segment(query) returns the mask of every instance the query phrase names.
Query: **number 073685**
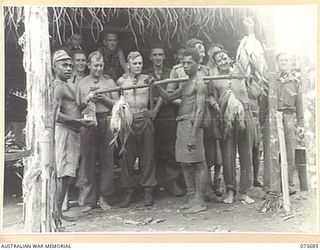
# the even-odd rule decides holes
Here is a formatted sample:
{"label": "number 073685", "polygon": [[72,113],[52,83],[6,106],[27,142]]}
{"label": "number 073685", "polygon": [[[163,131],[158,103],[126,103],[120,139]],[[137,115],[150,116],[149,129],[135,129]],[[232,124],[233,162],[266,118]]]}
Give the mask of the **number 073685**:
{"label": "number 073685", "polygon": [[303,243],[305,244],[300,244],[300,248],[305,249],[318,249],[319,248],[319,244]]}

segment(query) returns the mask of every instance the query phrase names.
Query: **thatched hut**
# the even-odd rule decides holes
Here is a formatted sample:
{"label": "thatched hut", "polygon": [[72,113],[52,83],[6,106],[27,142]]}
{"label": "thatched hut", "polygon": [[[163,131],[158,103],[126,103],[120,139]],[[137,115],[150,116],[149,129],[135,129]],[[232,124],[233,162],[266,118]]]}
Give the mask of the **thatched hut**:
{"label": "thatched hut", "polygon": [[[116,8],[24,7],[5,6],[4,10],[5,30],[6,74],[5,83],[7,92],[13,88],[27,91],[27,118],[26,143],[31,152],[26,164],[23,183],[24,195],[24,219],[26,231],[33,232],[46,232],[56,230],[55,220],[55,184],[54,147],[54,124],[55,110],[52,96],[53,92],[50,57],[52,48],[60,46],[74,33],[82,33],[84,40],[84,46],[88,52],[95,50],[100,44],[102,31],[111,30],[118,32],[120,37],[120,44],[126,54],[133,49],[141,50],[147,64],[147,52],[150,45],[154,42],[161,42],[168,52],[168,64],[173,64],[172,52],[184,43],[188,38],[195,37],[202,39],[207,47],[211,42],[222,43],[234,56],[240,40],[244,36],[243,17],[248,16],[253,17],[256,23],[256,35],[258,39],[267,45],[267,51],[272,59],[272,27],[267,27],[255,9],[245,8]],[[280,192],[278,182],[275,191]],[[12,114],[15,112],[9,109],[7,114]],[[277,176],[276,181],[280,182]],[[274,167],[278,167],[277,163]]]}

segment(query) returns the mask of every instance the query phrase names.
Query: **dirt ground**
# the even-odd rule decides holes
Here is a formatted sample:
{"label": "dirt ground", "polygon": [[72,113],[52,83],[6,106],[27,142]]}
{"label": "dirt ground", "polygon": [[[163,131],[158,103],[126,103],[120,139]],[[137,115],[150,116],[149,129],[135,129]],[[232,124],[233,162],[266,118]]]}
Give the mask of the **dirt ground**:
{"label": "dirt ground", "polygon": [[[179,208],[185,203],[185,197],[171,197],[164,191],[160,191],[155,194],[155,205],[151,207],[144,207],[143,202],[143,195],[136,197],[137,201],[128,208],[119,208],[119,203],[122,198],[121,193],[116,193],[111,201],[113,208],[105,212],[101,208],[97,208],[85,214],[80,212],[80,208],[74,200],[72,203],[73,207],[65,214],[71,216],[78,217],[78,221],[64,223],[63,228],[64,232],[175,232],[211,232],[215,233],[238,232],[258,232],[275,233],[279,232],[294,233],[316,233],[317,227],[317,223],[316,200],[314,195],[306,192],[300,192],[290,197],[292,213],[285,216],[281,213],[273,212],[262,213],[258,212],[258,207],[262,204],[264,193],[261,188],[253,187],[250,190],[249,195],[257,201],[252,204],[245,204],[236,197],[234,204],[212,203],[207,203],[208,210],[197,214],[187,214]],[[22,233],[23,226],[22,222],[23,218],[23,210],[21,194],[18,190],[7,192],[4,199],[3,220],[3,233]]]}

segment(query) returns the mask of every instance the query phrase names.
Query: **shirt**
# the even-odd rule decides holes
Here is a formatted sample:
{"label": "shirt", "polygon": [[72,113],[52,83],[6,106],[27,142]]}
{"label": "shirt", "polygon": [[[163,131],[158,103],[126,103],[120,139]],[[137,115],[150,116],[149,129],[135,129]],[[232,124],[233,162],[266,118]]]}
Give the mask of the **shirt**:
{"label": "shirt", "polygon": [[276,79],[277,93],[277,106],[278,110],[283,110],[283,111],[287,110],[295,112],[297,117],[298,124],[303,125],[303,110],[302,95],[300,79],[296,76],[294,72],[287,73],[283,72],[279,73]]}
{"label": "shirt", "polygon": [[[90,91],[94,91],[102,89],[112,88],[117,86],[113,80],[112,79],[105,76],[101,77],[98,82],[95,82],[95,79],[94,79],[89,75],[79,81],[77,86],[76,87],[76,100],[78,105],[83,108],[87,106],[87,102],[86,97],[89,93]],[[112,109],[104,103],[102,102],[95,102],[96,106],[96,113],[101,112],[108,112]],[[111,93],[106,93],[103,95],[108,95],[111,99]]]}

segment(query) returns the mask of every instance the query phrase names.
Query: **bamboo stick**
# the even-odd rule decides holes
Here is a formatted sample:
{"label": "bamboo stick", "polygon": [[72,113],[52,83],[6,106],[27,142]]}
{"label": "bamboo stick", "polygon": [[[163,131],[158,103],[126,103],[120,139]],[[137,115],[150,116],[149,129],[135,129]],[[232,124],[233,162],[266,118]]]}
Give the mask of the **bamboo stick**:
{"label": "bamboo stick", "polygon": [[[125,90],[137,89],[142,88],[147,88],[151,86],[148,84],[140,84],[142,85],[137,85],[125,87],[119,87],[121,86],[110,88],[102,89],[94,91],[92,92],[95,94],[100,94],[113,92]],[[203,80],[207,81],[210,80],[214,80],[233,79],[245,79],[253,77],[254,76],[248,75],[234,75],[230,74],[232,75],[209,76],[205,76],[204,75]],[[187,77],[181,77],[183,78],[167,79],[157,81],[150,83],[153,85],[159,85],[163,84],[181,82],[185,82],[189,80],[189,78]]]}
{"label": "bamboo stick", "polygon": [[290,204],[289,193],[288,172],[288,167],[286,149],[285,138],[284,134],[283,119],[283,113],[281,112],[277,112],[277,127],[279,140],[279,144],[281,160],[281,166],[280,164],[281,170],[281,174],[283,201],[283,207],[286,212],[290,212]]}

